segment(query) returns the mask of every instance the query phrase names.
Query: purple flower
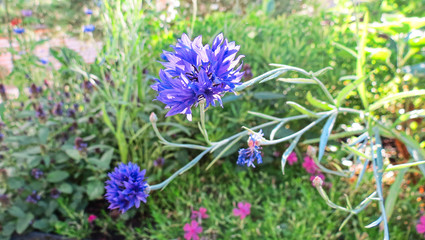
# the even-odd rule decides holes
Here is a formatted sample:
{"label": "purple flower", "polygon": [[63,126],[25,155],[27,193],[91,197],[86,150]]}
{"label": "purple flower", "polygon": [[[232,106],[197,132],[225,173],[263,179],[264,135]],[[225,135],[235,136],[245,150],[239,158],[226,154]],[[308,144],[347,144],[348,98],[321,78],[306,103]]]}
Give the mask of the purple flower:
{"label": "purple flower", "polygon": [[94,14],[92,13],[94,12],[90,9],[86,9],[85,12],[85,14],[90,15]]}
{"label": "purple flower", "polygon": [[2,97],[6,96],[6,88],[4,84],[0,83],[0,94]]}
{"label": "purple flower", "polygon": [[0,201],[1,205],[6,206],[4,205],[8,205],[10,201],[9,200],[8,196],[4,194],[0,194]]}
{"label": "purple flower", "polygon": [[25,29],[23,28],[13,28],[13,31],[17,34],[23,34],[25,31]]}
{"label": "purple flower", "polygon": [[85,33],[89,32],[93,32],[95,30],[95,26],[91,24],[84,26],[83,31]]}
{"label": "purple flower", "polygon": [[86,152],[87,150],[87,145],[88,147],[87,143],[83,143],[85,142],[81,139],[83,138],[77,137],[74,142],[74,148],[78,150],[80,152]]}
{"label": "purple flower", "polygon": [[130,162],[131,163],[126,164],[122,163],[114,169],[114,171],[108,174],[110,180],[105,181],[107,182],[105,187],[106,191],[105,197],[110,203],[109,209],[115,209],[117,208],[123,213],[127,211],[134,206],[138,209],[141,201],[146,203],[146,199],[149,195],[149,185],[145,180],[145,176],[146,170],[140,171],[139,166]]}
{"label": "purple flower", "polygon": [[4,134],[2,133],[0,133],[0,141],[1,143],[4,139]]}
{"label": "purple flower", "polygon": [[166,108],[170,109],[166,116],[170,116],[178,114],[185,114],[190,121],[191,119],[191,108],[198,105],[200,101],[206,101],[206,108],[210,105],[215,106],[217,100],[222,107],[221,97],[226,92],[233,92],[235,86],[239,85],[244,72],[239,72],[242,67],[242,63],[236,68],[242,56],[236,57],[240,47],[231,42],[223,38],[223,34],[219,34],[214,40],[212,46],[206,45],[202,46],[202,36],[196,37],[192,42],[185,33],[174,47],[173,45],[174,52],[170,52],[164,51],[161,57],[167,62],[161,62],[166,69],[161,69],[159,73],[160,79],[156,79],[157,82],[151,86],[158,94],[156,99],[166,104]]}
{"label": "purple flower", "polygon": [[59,198],[59,197],[61,193],[58,189],[54,188],[50,191],[50,194],[51,198],[55,199]]}
{"label": "purple flower", "polygon": [[155,167],[160,167],[164,164],[165,160],[163,157],[160,157],[156,159],[153,164]]}
{"label": "purple flower", "polygon": [[25,17],[27,17],[32,16],[32,12],[33,14],[32,10],[24,9],[25,10],[21,10],[21,14]]}
{"label": "purple flower", "polygon": [[42,107],[41,106],[37,106],[35,110],[36,112],[36,117],[40,119],[41,120],[45,120],[46,116],[46,115]]}
{"label": "purple flower", "polygon": [[41,196],[37,194],[38,193],[34,190],[26,199],[26,203],[27,202],[35,204],[41,199]]}
{"label": "purple flower", "polygon": [[43,91],[41,86],[38,86],[33,83],[32,83],[29,89],[29,91],[32,97],[37,98],[42,92]]}
{"label": "purple flower", "polygon": [[85,81],[83,82],[81,87],[87,92],[91,92],[93,89],[93,84],[89,81]]}
{"label": "purple flower", "polygon": [[36,179],[37,179],[41,178],[44,174],[40,169],[36,168],[34,168],[33,170],[32,168],[31,175]]}
{"label": "purple flower", "polygon": [[73,118],[77,117],[76,116],[76,113],[74,109],[69,108],[67,112],[67,116]]}
{"label": "purple flower", "polygon": [[63,114],[63,103],[61,102],[57,103],[56,103],[53,109],[53,114],[57,115],[58,116],[62,116]]}
{"label": "purple flower", "polygon": [[261,148],[260,143],[261,145],[261,140],[263,136],[262,130],[259,131],[261,132],[250,134],[248,141],[248,148],[244,149],[243,148],[239,150],[239,155],[236,163],[239,165],[245,165],[249,167],[251,167],[251,166],[255,168],[254,161],[257,160],[257,163],[260,164],[262,163]]}

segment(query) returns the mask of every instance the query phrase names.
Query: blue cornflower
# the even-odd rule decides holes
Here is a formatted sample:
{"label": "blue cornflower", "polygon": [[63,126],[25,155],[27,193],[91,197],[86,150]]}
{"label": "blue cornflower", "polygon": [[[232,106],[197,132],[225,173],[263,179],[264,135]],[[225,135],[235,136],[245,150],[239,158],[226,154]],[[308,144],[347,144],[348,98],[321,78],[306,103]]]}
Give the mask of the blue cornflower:
{"label": "blue cornflower", "polygon": [[140,171],[139,166],[130,162],[131,163],[126,164],[122,163],[117,167],[116,167],[113,172],[107,174],[111,180],[106,180],[106,187],[105,185],[106,192],[105,196],[110,204],[109,209],[115,209],[117,208],[123,213],[133,207],[139,208],[141,200],[146,204],[146,199],[149,195],[149,185],[145,180],[145,176],[146,170]]}
{"label": "blue cornflower", "polygon": [[166,104],[166,108],[171,108],[166,116],[170,116],[178,114],[186,114],[189,120],[191,120],[191,108],[193,105],[197,106],[200,101],[206,101],[206,108],[210,105],[215,106],[215,101],[218,101],[222,107],[221,96],[226,92],[233,92],[234,88],[239,85],[244,72],[240,72],[242,64],[237,67],[243,55],[236,57],[240,47],[224,38],[222,33],[215,37],[212,46],[206,45],[202,46],[202,36],[196,37],[192,42],[185,33],[176,45],[172,47],[175,52],[169,52],[165,51],[161,54],[161,58],[167,62],[161,62],[165,68],[160,70],[159,74],[160,78],[155,80],[158,82],[150,86],[159,93],[156,99]]}
{"label": "blue cornflower", "polygon": [[83,32],[87,33],[85,32],[93,32],[95,30],[95,26],[91,24],[84,26],[83,31]]}
{"label": "blue cornflower", "polygon": [[92,13],[94,12],[90,9],[86,9],[85,12],[85,14],[90,15],[94,14]]}
{"label": "blue cornflower", "polygon": [[17,34],[23,34],[25,31],[25,29],[23,28],[13,28],[13,31]]}
{"label": "blue cornflower", "polygon": [[262,163],[261,148],[261,142],[263,135],[262,130],[261,130],[257,133],[250,134],[250,136],[248,140],[248,148],[244,149],[243,148],[239,150],[239,155],[237,160],[237,164],[240,165],[245,165],[249,167],[251,166],[255,168],[254,161],[257,160],[257,163],[260,164]]}

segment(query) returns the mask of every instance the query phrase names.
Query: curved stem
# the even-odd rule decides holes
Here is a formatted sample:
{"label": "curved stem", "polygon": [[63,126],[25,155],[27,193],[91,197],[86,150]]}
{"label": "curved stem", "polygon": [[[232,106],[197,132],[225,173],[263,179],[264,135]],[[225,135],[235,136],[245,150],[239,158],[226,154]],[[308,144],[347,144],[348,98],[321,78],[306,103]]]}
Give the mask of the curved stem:
{"label": "curved stem", "polygon": [[202,150],[210,149],[209,148],[204,146],[192,144],[185,144],[173,143],[168,141],[164,138],[163,138],[158,129],[155,121],[151,121],[154,131],[157,136],[165,145],[169,145],[169,146],[186,148]]}
{"label": "curved stem", "polygon": [[[287,141],[298,136],[299,134],[303,134],[304,133],[308,130],[310,129],[318,123],[328,117],[328,115],[323,115],[323,116],[316,120],[311,123],[301,130],[295,133],[290,135],[283,138],[278,139],[274,140],[270,140],[262,141],[261,145],[272,145],[277,144],[282,142]],[[333,112],[332,110],[331,113]]]}
{"label": "curved stem", "polygon": [[157,184],[150,186],[150,190],[156,190],[163,189],[175,178],[179,175],[183,174],[186,171],[192,167],[201,160],[203,156],[209,152],[212,148],[213,147],[209,147],[192,160],[182,168],[178,170],[172,175],[164,181],[158,184]]}

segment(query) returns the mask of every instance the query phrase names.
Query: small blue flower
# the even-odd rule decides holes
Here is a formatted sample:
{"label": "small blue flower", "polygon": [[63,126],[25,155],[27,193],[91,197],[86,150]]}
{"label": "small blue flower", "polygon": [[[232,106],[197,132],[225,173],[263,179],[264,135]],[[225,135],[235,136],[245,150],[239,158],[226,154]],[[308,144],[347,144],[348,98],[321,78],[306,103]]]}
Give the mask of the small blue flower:
{"label": "small blue flower", "polygon": [[32,168],[31,174],[35,179],[39,179],[40,178],[44,175],[43,171],[39,170],[41,169],[35,168],[33,170]]}
{"label": "small blue flower", "polygon": [[33,193],[31,194],[26,198],[26,202],[32,203],[35,204],[41,199],[41,196],[37,194],[37,193],[35,190],[31,192]]}
{"label": "small blue flower", "polygon": [[49,61],[47,59],[43,59],[41,58],[40,57],[39,62],[44,65],[48,64]]}
{"label": "small blue flower", "polygon": [[63,104],[64,103],[60,102],[55,104],[53,109],[53,113],[58,116],[62,116],[63,114]]}
{"label": "small blue flower", "polygon": [[55,199],[59,198],[59,197],[61,193],[58,189],[54,188],[50,191],[50,194],[51,198]]}
{"label": "small blue flower", "polygon": [[261,132],[250,134],[248,141],[248,148],[245,149],[243,148],[239,150],[239,155],[237,160],[237,164],[240,165],[246,165],[246,166],[255,168],[254,161],[257,160],[257,164],[261,164],[262,163],[261,148],[261,142],[263,135],[262,130],[259,131]]}
{"label": "small blue flower", "polygon": [[23,34],[25,31],[25,29],[23,28],[14,28],[13,31],[17,34]]}
{"label": "small blue flower", "polygon": [[156,99],[166,104],[166,108],[170,109],[166,116],[170,116],[178,114],[185,114],[190,121],[191,119],[191,109],[193,105],[197,106],[200,101],[206,101],[206,108],[210,105],[215,106],[216,100],[222,106],[221,96],[228,92],[233,92],[235,87],[240,84],[243,72],[240,72],[242,64],[237,67],[243,55],[236,57],[240,47],[224,38],[222,33],[216,36],[211,47],[208,45],[202,46],[202,36],[196,37],[192,42],[185,33],[176,45],[172,47],[175,52],[169,52],[165,51],[161,54],[161,58],[167,62],[161,62],[166,69],[161,69],[156,83],[151,86],[158,94]]}
{"label": "small blue flower", "polygon": [[84,26],[83,31],[83,32],[87,33],[88,32],[93,32],[95,30],[95,26],[91,24],[89,25]]}
{"label": "small blue flower", "polygon": [[78,150],[80,152],[86,152],[87,150],[87,145],[88,147],[87,143],[84,142],[82,138],[78,137],[77,137],[74,142],[74,148]]}
{"label": "small blue flower", "polygon": [[122,163],[114,169],[114,171],[108,174],[110,180],[106,180],[106,187],[105,185],[106,192],[105,196],[110,204],[109,209],[115,209],[117,208],[123,213],[127,211],[134,206],[138,209],[141,201],[146,203],[146,199],[149,195],[149,185],[145,180],[145,176],[146,170],[140,171],[139,166],[130,162],[131,163],[126,164]]}
{"label": "small blue flower", "polygon": [[90,15],[94,14],[92,13],[94,12],[90,9],[86,9],[85,12],[85,14]]}

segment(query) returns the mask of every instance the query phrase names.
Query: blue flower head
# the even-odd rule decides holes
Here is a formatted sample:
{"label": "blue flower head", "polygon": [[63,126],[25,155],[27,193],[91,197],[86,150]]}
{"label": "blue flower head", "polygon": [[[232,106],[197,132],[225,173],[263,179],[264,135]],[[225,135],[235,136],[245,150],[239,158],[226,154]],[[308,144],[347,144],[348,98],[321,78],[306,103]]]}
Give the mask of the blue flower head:
{"label": "blue flower head", "polygon": [[248,148],[245,149],[243,148],[239,150],[239,155],[237,160],[237,164],[240,165],[246,165],[246,166],[255,168],[254,161],[257,160],[257,164],[261,164],[262,163],[261,148],[260,143],[261,145],[261,141],[263,138],[263,134],[261,129],[258,133],[256,133],[250,134],[250,136],[248,140]]}
{"label": "blue flower head", "polygon": [[85,14],[90,15],[94,14],[92,13],[94,12],[90,9],[86,9],[85,12]]}
{"label": "blue flower head", "polygon": [[110,203],[109,209],[115,209],[117,208],[123,213],[127,211],[134,206],[138,209],[141,201],[145,203],[147,198],[149,195],[149,185],[145,180],[145,176],[146,170],[140,171],[139,166],[130,162],[131,163],[126,164],[122,163],[114,169],[114,171],[108,174],[110,180],[105,181],[107,182],[105,187],[106,191],[105,197]]}
{"label": "blue flower head", "polygon": [[23,28],[14,28],[13,31],[17,34],[23,34],[25,31],[25,29]]}
{"label": "blue flower head", "polygon": [[244,73],[240,71],[243,65],[239,63],[243,55],[236,57],[240,47],[224,38],[222,33],[216,36],[211,46],[207,45],[202,45],[202,36],[196,37],[192,42],[185,33],[175,46],[171,46],[175,52],[170,52],[164,51],[161,57],[165,62],[161,62],[166,69],[161,69],[156,83],[151,86],[158,94],[156,99],[166,104],[166,108],[170,109],[166,116],[170,116],[178,114],[186,114],[188,119],[191,120],[191,108],[193,105],[197,106],[200,101],[206,101],[206,108],[210,105],[215,106],[217,100],[222,107],[221,96],[226,92],[233,92],[234,88],[239,84]]}
{"label": "blue flower head", "polygon": [[91,24],[84,26],[83,31],[85,33],[89,32],[93,32],[95,30],[95,26]]}

